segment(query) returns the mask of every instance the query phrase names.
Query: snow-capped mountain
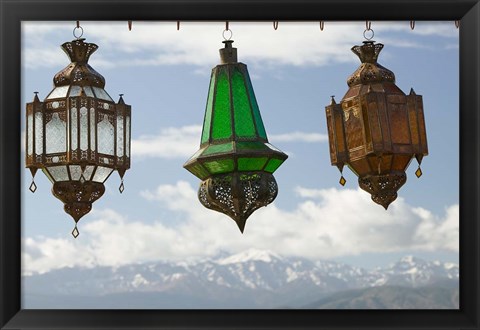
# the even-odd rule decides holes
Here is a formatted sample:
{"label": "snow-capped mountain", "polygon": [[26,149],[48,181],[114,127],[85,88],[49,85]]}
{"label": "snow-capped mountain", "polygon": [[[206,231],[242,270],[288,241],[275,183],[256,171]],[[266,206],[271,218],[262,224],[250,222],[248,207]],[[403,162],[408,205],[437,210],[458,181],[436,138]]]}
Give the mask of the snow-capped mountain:
{"label": "snow-capped mountain", "polygon": [[268,251],[252,249],[233,255],[223,255],[215,258],[183,262],[165,261],[116,267],[74,268],[65,268],[42,274],[36,274],[24,277],[25,298],[26,308],[41,308],[51,296],[51,302],[62,302],[61,308],[75,308],[68,303],[75,305],[76,297],[99,297],[104,307],[116,308],[135,305],[133,297],[138,300],[139,308],[231,308],[251,308],[298,307],[340,291],[381,286],[398,285],[406,287],[433,285],[445,280],[458,281],[458,265],[438,262],[431,262],[409,256],[383,269],[368,270],[331,261],[316,261],[295,257],[284,257]]}

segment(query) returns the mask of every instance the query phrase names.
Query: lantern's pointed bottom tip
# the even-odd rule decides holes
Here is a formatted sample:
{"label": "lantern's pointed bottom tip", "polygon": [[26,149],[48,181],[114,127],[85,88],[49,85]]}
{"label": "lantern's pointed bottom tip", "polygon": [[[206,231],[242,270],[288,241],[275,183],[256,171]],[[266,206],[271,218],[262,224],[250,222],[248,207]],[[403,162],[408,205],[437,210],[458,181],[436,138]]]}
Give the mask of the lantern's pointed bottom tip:
{"label": "lantern's pointed bottom tip", "polygon": [[241,233],[243,234],[244,232],[245,227],[246,223],[246,219],[244,220],[235,220],[236,223]]}

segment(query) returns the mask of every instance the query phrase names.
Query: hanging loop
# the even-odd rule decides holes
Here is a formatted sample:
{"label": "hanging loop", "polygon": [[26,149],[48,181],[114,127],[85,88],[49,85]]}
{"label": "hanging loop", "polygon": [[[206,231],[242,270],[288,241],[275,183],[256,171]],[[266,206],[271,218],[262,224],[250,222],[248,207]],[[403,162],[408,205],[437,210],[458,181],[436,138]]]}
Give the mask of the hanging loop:
{"label": "hanging loop", "polygon": [[83,29],[77,22],[77,26],[73,29],[73,35],[76,39],[80,39],[83,35]]}
{"label": "hanging loop", "polygon": [[277,30],[278,28],[278,21],[273,21],[273,26],[274,30]]}
{"label": "hanging loop", "polygon": [[415,21],[413,20],[410,21],[410,26],[411,30],[414,30],[415,26]]}
{"label": "hanging loop", "polygon": [[[374,36],[374,31],[371,29],[366,29],[365,31],[364,29],[363,35],[366,40],[370,41]],[[367,32],[370,32],[371,34],[371,36],[367,37]]]}
{"label": "hanging loop", "polygon": [[366,21],[366,30],[371,30],[371,21],[367,20]]}
{"label": "hanging loop", "polygon": [[180,21],[177,21],[177,31],[180,30]]}
{"label": "hanging loop", "polygon": [[[233,34],[232,30],[228,29],[225,29],[222,34],[222,35],[225,41],[226,40],[231,40],[231,39],[233,35]],[[226,32],[229,32],[230,34],[227,39],[226,34]]]}
{"label": "hanging loop", "polygon": [[324,21],[320,21],[320,30],[323,31],[324,27]]}
{"label": "hanging loop", "polygon": [[460,22],[459,20],[455,20],[455,25],[457,29],[459,28]]}

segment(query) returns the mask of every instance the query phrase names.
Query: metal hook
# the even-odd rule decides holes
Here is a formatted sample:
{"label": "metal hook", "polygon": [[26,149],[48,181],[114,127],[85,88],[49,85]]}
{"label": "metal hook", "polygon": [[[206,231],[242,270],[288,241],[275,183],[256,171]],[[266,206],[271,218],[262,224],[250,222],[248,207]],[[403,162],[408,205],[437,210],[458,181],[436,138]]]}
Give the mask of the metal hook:
{"label": "metal hook", "polygon": [[410,21],[410,26],[411,30],[414,30],[415,26],[415,21],[413,20]]}
{"label": "metal hook", "polygon": [[77,20],[76,23],[76,28],[80,28],[80,21]]}
{"label": "metal hook", "polygon": [[132,29],[132,22],[130,19],[128,22],[128,28],[130,32]]}
{"label": "metal hook", "polygon": [[366,30],[371,30],[371,21],[366,20]]}
{"label": "metal hook", "polygon": [[229,21],[226,21],[225,24],[225,30],[228,31],[229,31]]}
{"label": "metal hook", "polygon": [[278,21],[273,21],[273,25],[275,31],[276,30],[278,29]]}
{"label": "metal hook", "polygon": [[324,21],[320,21],[320,30],[323,31],[324,27]]}
{"label": "metal hook", "polygon": [[180,21],[177,21],[177,31],[180,30]]}
{"label": "metal hook", "polygon": [[459,20],[455,20],[455,25],[457,29],[458,29],[460,25],[460,21]]}

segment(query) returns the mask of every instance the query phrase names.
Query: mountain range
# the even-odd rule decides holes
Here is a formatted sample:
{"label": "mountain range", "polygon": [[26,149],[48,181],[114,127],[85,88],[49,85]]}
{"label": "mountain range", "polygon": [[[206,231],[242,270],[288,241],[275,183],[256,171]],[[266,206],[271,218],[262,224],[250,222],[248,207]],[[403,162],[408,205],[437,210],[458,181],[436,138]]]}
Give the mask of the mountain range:
{"label": "mountain range", "polygon": [[214,258],[189,261],[161,261],[113,267],[99,266],[91,268],[63,268],[40,274],[33,274],[23,277],[23,308],[127,308],[131,309],[200,308],[330,308],[338,309],[349,308],[361,309],[374,308],[441,308],[458,309],[458,290],[459,268],[457,264],[428,261],[411,256],[404,257],[387,267],[369,270],[332,261],[314,261],[297,257],[287,257],[263,250],[251,249],[234,255],[221,255]]}

